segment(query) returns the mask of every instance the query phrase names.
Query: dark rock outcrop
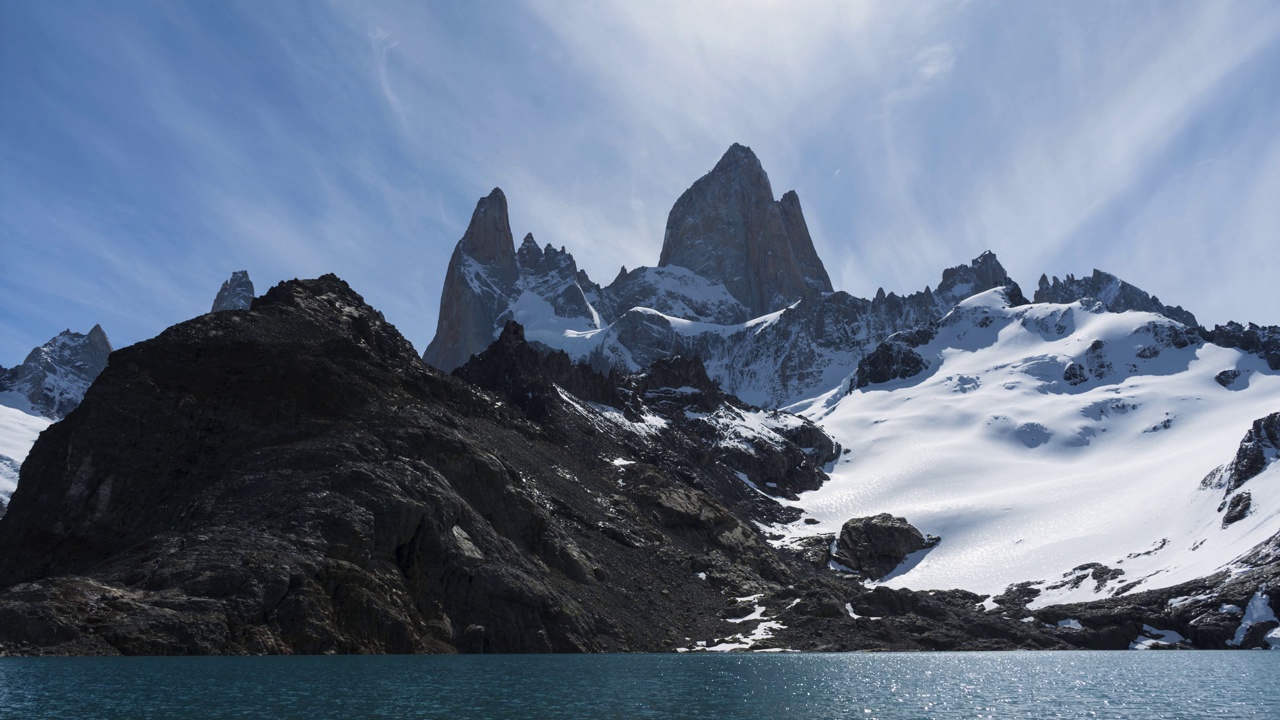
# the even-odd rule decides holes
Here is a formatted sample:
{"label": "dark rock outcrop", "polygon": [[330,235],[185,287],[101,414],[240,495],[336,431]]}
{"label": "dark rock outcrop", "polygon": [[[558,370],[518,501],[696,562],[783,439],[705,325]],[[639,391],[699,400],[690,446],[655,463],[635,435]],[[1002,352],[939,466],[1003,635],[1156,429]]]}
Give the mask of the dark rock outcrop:
{"label": "dark rock outcrop", "polygon": [[1259,326],[1253,323],[1243,324],[1230,322],[1225,325],[1216,325],[1212,330],[1201,328],[1200,332],[1204,339],[1222,347],[1235,348],[1258,356],[1265,360],[1269,368],[1274,371],[1280,371],[1280,326]]}
{"label": "dark rock outcrop", "polygon": [[1230,389],[1241,376],[1241,372],[1234,369],[1220,371],[1215,377],[1215,381],[1224,388]]}
{"label": "dark rock outcrop", "polygon": [[869,579],[879,579],[892,572],[910,554],[936,545],[940,539],[932,536],[928,538],[903,518],[884,513],[874,516],[850,519],[843,524],[833,555],[833,559],[850,569],[860,573]]}
{"label": "dark rock outcrop", "polygon": [[683,193],[669,213],[659,267],[671,265],[684,267],[713,282],[721,284],[756,317],[782,308],[809,294],[832,291],[831,282],[815,250],[796,195],[792,190],[775,202],[770,182],[754,153],[745,146],[733,144],[712,170]]}
{"label": "dark rock outcrop", "polygon": [[[1277,625],[1273,623],[1249,623],[1242,611],[1251,604],[1278,605],[1267,593],[1280,579],[1280,574],[1273,557],[1263,558],[1247,558],[1235,573],[1224,573],[1170,587],[1121,595],[1097,601],[1049,606],[1035,610],[1033,616],[1039,622],[1053,625],[1072,619],[1080,628],[1058,632],[1065,641],[1086,649],[1123,650],[1146,637],[1150,647],[1189,647],[1201,649],[1268,648],[1273,640],[1264,636]],[[1164,642],[1149,642],[1164,637]]]}
{"label": "dark rock outcrop", "polygon": [[[670,463],[698,476],[696,482],[740,514],[766,523],[795,519],[795,513],[761,497],[765,495],[796,499],[798,492],[817,489],[826,479],[822,467],[837,458],[841,447],[812,422],[794,415],[752,407],[723,392],[708,375],[700,359],[681,356],[659,359],[643,372],[625,375],[612,371],[604,375],[558,351],[542,352],[525,342],[519,324],[508,321],[498,341],[456,371],[454,375],[493,393],[522,410],[526,418],[547,427],[571,422],[586,415],[600,424],[634,429],[627,443],[630,457],[666,457]],[[598,408],[584,406],[580,401],[597,404]]]}
{"label": "dark rock outcrop", "polygon": [[1089,277],[1077,278],[1069,274],[1064,281],[1054,276],[1051,281],[1046,275],[1041,275],[1033,300],[1038,303],[1044,302],[1066,304],[1090,298],[1101,302],[1108,311],[1123,312],[1133,310],[1150,312],[1163,315],[1192,328],[1199,327],[1194,315],[1179,306],[1166,306],[1153,296],[1111,274],[1095,269]]}
{"label": "dark rock outcrop", "polygon": [[1227,505],[1225,513],[1222,520],[1222,527],[1225,528],[1234,523],[1247,517],[1251,510],[1252,499],[1251,494],[1247,491],[1243,491],[1232,495]]}
{"label": "dark rock outcrop", "polygon": [[927,327],[896,333],[881,343],[870,353],[860,360],[848,392],[852,393],[856,389],[861,389],[872,385],[916,376],[928,368],[929,364],[915,349],[928,343],[934,336],[933,327]]}
{"label": "dark rock outcrop", "polygon": [[246,271],[234,271],[229,279],[224,281],[218,292],[212,305],[211,312],[217,312],[237,310],[246,310],[250,307],[255,296],[254,287]]}
{"label": "dark rock outcrop", "polygon": [[1225,484],[1229,491],[1237,489],[1245,483],[1258,475],[1268,466],[1280,458],[1280,411],[1254,421],[1239,445],[1236,456],[1228,467],[1229,478]]}
{"label": "dark rock outcrop", "polygon": [[32,350],[21,364],[0,373],[0,392],[7,391],[20,394],[30,406],[22,410],[32,410],[50,419],[59,420],[76,407],[93,381],[106,366],[113,348],[101,326],[96,324],[87,335],[66,330],[39,347]]}
{"label": "dark rock outcrop", "polygon": [[1280,411],[1255,420],[1242,439],[1231,462],[1217,468],[1204,478],[1201,485],[1205,488],[1224,489],[1226,497],[1261,473],[1280,458]]}

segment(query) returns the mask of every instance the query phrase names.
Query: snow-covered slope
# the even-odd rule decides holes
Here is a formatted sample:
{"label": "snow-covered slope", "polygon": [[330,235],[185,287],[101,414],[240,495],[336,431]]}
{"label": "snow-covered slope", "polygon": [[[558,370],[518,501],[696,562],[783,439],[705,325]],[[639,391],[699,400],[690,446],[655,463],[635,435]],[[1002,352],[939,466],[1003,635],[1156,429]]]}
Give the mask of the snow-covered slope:
{"label": "snow-covered slope", "polygon": [[[40,432],[50,425],[53,421],[33,413],[24,412],[6,404],[0,404],[0,515],[17,485],[19,468]],[[0,401],[18,402],[18,398],[14,398],[11,393],[0,393]]]}
{"label": "snow-covered slope", "polygon": [[[1250,480],[1251,514],[1223,527],[1224,491],[1201,483],[1217,468],[1230,462],[1254,421],[1280,409],[1280,376],[1257,356],[1204,343],[1196,332],[1162,315],[1148,312],[1109,312],[1097,301],[1011,307],[999,288],[967,299],[928,332],[901,344],[917,354],[924,367],[916,374],[847,391],[852,381],[820,398],[807,413],[848,450],[822,489],[802,495],[799,504],[821,524],[788,526],[789,537],[837,531],[847,518],[886,512],[903,516],[922,531],[943,537],[939,546],[904,563],[884,584],[919,589],[959,588],[997,594],[1013,582],[1042,581],[1038,605],[1111,595],[1120,588],[1144,590],[1202,577],[1226,566],[1280,530],[1280,462]],[[1104,584],[1074,568],[1095,562],[1124,572]]]}

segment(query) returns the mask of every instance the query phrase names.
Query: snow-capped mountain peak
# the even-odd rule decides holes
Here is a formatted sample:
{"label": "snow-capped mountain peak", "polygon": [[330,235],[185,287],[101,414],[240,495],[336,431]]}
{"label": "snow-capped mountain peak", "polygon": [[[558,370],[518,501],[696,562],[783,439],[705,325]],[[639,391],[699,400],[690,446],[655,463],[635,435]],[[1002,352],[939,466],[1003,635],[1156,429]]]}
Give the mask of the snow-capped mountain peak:
{"label": "snow-capped mountain peak", "polygon": [[100,325],[96,325],[86,334],[65,330],[44,344],[32,350],[21,364],[4,372],[0,379],[0,403],[55,420],[63,417],[78,405],[88,387],[106,365],[113,347]]}
{"label": "snow-capped mountain peak", "polygon": [[100,325],[95,325],[86,335],[66,330],[30,352],[21,364],[6,370],[0,368],[0,515],[4,512],[9,497],[16,488],[19,468],[40,432],[78,406],[91,383],[106,366],[113,347]]}

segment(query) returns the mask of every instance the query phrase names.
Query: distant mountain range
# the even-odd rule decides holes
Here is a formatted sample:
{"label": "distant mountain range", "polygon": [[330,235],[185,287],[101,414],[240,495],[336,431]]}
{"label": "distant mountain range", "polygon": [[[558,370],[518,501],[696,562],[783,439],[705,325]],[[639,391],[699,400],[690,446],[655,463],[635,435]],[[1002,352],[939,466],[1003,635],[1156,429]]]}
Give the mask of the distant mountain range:
{"label": "distant mountain range", "polygon": [[[895,587],[962,588],[994,593],[1025,580],[1036,605],[1119,596],[1251,567],[1249,558],[1271,557],[1280,537],[1280,478],[1271,449],[1254,454],[1264,490],[1243,491],[1220,479],[1239,447],[1276,447],[1263,429],[1280,409],[1280,328],[1235,324],[1201,328],[1193,315],[1101,270],[1081,278],[1041,276],[1029,300],[991,252],[945,271],[938,286],[904,296],[880,291],[870,300],[835,291],[809,237],[796,193],[775,200],[767,176],[750,149],[737,145],[678,199],[669,216],[658,267],[624,270],[605,287],[587,278],[564,248],[540,250],[530,235],[515,249],[501,190],[482,200],[448,267],[437,333],[423,359],[449,370],[491,342],[505,322],[516,320],[536,346],[559,350],[602,371],[639,372],[660,357],[696,356],[721,388],[759,406],[791,408],[821,425],[851,453],[831,470],[833,481],[795,503],[814,519],[771,529],[792,546],[824,532],[834,538],[847,518],[891,510],[945,540],[884,581]],[[1106,567],[1107,581],[1074,581],[1081,567]]]}
{"label": "distant mountain range", "polygon": [[0,653],[400,652],[1280,647],[1280,328],[1234,323],[1205,329],[1192,314],[1105,272],[1039,279],[1030,299],[990,252],[943,271],[937,287],[864,299],[833,289],[793,191],[778,199],[752,150],[736,144],[673,205],[657,266],[623,270],[606,286],[592,281],[565,248],[514,239],[501,189],[481,198],[447,268],[436,334],[422,355],[338,277],[282,283],[256,299],[246,273],[224,282],[211,312],[115,353],[79,403],[32,447],[0,534]]}

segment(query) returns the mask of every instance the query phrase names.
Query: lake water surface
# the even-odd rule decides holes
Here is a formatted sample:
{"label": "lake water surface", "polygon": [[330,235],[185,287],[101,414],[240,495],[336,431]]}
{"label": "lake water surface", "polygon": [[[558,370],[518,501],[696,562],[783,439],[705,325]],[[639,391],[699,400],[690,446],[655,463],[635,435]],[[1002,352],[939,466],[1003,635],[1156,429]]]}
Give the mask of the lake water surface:
{"label": "lake water surface", "polygon": [[638,718],[1280,718],[1280,652],[1068,652],[1010,653],[465,656],[182,658],[0,658],[0,718]]}

